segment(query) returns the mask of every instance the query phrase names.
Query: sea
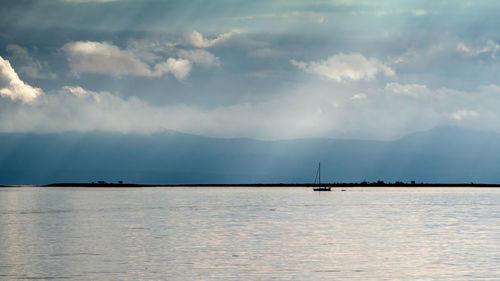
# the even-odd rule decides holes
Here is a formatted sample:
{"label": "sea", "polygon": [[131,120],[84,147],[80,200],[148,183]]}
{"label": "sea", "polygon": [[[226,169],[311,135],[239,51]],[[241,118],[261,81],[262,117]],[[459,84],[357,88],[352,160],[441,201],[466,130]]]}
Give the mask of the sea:
{"label": "sea", "polygon": [[500,188],[392,188],[356,187],[328,192],[313,192],[311,188],[299,187],[156,187],[132,188],[29,187],[0,187],[0,280],[34,279],[55,280],[62,279],[81,280],[500,280]]}

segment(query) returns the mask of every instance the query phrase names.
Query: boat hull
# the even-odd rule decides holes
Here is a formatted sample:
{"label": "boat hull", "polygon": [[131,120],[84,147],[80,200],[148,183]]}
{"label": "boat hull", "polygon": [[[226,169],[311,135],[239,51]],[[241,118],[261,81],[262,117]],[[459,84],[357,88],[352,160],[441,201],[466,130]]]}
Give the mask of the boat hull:
{"label": "boat hull", "polygon": [[331,191],[331,187],[319,187],[317,188],[313,188],[313,191]]}

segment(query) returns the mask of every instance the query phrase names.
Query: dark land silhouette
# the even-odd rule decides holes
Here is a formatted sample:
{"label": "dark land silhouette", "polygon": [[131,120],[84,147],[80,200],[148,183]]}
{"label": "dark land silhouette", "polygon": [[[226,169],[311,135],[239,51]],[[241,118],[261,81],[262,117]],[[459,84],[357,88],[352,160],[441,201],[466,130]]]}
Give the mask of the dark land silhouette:
{"label": "dark land silhouette", "polygon": [[200,183],[188,184],[141,184],[125,183],[121,182],[117,183],[110,183],[99,181],[100,182],[80,183],[54,183],[42,186],[44,187],[330,187],[334,188],[357,187],[500,187],[500,184],[468,183],[422,183],[410,182],[408,183],[399,181],[397,182],[387,182],[379,181],[373,182],[345,183],[323,183],[319,184],[315,183],[270,183],[226,184],[204,184]]}

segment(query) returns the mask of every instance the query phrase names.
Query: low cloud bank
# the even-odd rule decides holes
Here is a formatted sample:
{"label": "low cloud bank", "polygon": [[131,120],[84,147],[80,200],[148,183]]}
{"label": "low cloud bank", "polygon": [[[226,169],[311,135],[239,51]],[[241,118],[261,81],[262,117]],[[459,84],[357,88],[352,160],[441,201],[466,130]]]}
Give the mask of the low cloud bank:
{"label": "low cloud bank", "polygon": [[[354,92],[351,83],[342,83],[335,91],[331,90],[332,81],[319,82],[314,79],[299,86],[294,85],[280,93],[259,102],[250,102],[211,107],[204,107],[191,104],[175,103],[161,106],[148,103],[137,96],[125,98],[118,93],[103,91],[94,91],[75,85],[68,85],[46,93],[22,81],[7,60],[0,58],[0,132],[27,132],[102,131],[149,134],[166,129],[214,137],[244,137],[266,139],[282,139],[316,137],[338,137],[388,139],[441,125],[455,125],[472,128],[499,131],[494,125],[500,122],[497,110],[500,105],[500,87],[494,84],[478,87],[475,91],[467,92],[446,88],[433,89],[424,84],[403,84],[391,81],[383,85],[372,83],[370,91]],[[178,60],[168,60],[163,64],[159,64],[155,71],[165,72],[177,69],[174,74],[180,79],[189,72],[178,70],[184,67]],[[122,50],[110,47],[109,51],[123,55]],[[93,46],[99,49],[100,45],[84,45],[82,52]],[[196,53],[202,57],[207,54]]]}

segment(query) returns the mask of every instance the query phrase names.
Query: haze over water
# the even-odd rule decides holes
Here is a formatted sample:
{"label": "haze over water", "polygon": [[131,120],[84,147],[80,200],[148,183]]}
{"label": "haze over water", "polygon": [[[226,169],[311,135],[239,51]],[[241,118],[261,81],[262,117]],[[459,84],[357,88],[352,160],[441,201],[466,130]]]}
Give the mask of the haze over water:
{"label": "haze over water", "polygon": [[500,190],[481,188],[418,189],[414,188],[353,188],[343,192],[314,192],[309,188],[155,188],[123,189],[22,187],[18,188],[0,188],[0,279],[60,279],[127,280],[150,279],[187,280],[408,280],[499,280],[500,274]]}

